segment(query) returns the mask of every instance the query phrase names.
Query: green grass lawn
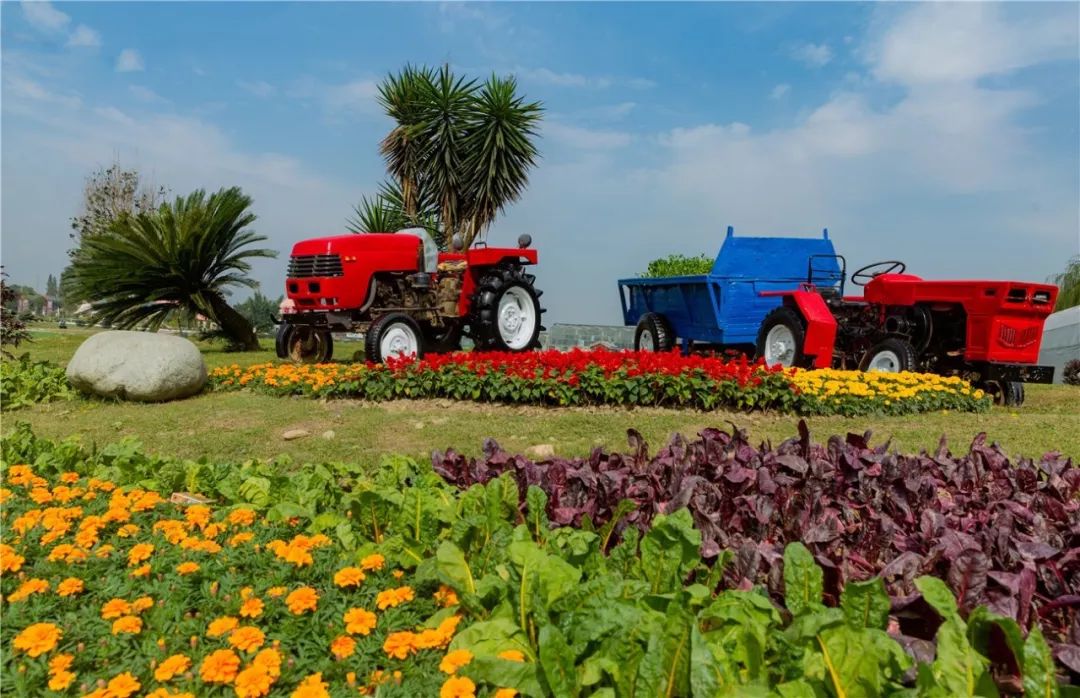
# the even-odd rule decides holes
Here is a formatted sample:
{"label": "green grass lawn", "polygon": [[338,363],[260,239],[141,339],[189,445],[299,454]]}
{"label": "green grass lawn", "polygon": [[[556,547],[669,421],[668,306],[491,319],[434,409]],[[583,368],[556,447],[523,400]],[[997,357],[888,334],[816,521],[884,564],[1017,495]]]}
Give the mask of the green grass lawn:
{"label": "green grass lawn", "polygon": [[[478,454],[484,437],[492,437],[509,450],[519,451],[536,444],[551,444],[558,455],[585,455],[597,445],[611,450],[625,447],[627,427],[641,431],[655,451],[675,432],[690,435],[707,426],[729,428],[732,423],[747,430],[754,441],[771,440],[774,444],[796,434],[797,417],[762,413],[698,412],[663,409],[567,408],[513,407],[444,401],[398,401],[374,404],[343,400],[325,401],[234,392],[205,394],[187,400],[161,404],[113,403],[87,399],[39,406],[3,415],[3,430],[6,434],[18,420],[28,422],[37,434],[55,439],[75,435],[87,443],[103,444],[134,436],[151,452],[187,458],[204,456],[229,462],[288,454],[295,462],[342,461],[374,463],[387,451],[427,458],[433,450],[451,447],[468,454]],[[1021,408],[995,408],[990,414],[938,413],[906,417],[849,418],[817,417],[806,420],[817,441],[832,435],[873,430],[875,443],[891,439],[894,447],[907,451],[933,450],[944,433],[953,452],[966,452],[974,436],[984,430],[1011,455],[1034,457],[1053,450],[1080,457],[1080,389],[1069,386],[1027,386],[1027,403]],[[79,328],[60,330],[38,326],[34,342],[22,348],[36,358],[65,363],[90,330]],[[255,353],[227,353],[211,346],[202,346],[208,367],[234,363],[246,365],[275,359],[266,340],[266,351]],[[310,436],[285,442],[283,432],[305,428]],[[335,348],[338,356],[350,354],[360,347],[344,343]]]}

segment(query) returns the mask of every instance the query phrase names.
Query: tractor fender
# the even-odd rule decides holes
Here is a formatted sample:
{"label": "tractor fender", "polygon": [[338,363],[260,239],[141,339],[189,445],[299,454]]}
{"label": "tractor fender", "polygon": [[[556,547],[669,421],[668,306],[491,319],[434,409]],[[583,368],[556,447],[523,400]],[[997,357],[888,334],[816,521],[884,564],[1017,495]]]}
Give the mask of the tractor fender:
{"label": "tractor fender", "polygon": [[821,295],[815,292],[799,290],[784,294],[784,302],[795,307],[806,322],[806,328],[803,355],[813,357],[813,368],[829,368],[832,364],[833,352],[837,330],[837,322]]}

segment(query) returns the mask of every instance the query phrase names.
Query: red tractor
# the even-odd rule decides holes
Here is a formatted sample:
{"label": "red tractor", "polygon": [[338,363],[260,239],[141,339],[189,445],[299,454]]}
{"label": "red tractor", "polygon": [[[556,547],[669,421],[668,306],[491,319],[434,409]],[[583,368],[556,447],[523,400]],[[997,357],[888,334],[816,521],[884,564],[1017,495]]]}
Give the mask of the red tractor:
{"label": "red tractor", "polygon": [[1051,383],[1054,368],[1037,364],[1044,322],[1054,307],[1058,291],[1054,285],[1009,281],[929,281],[907,273],[903,261],[878,262],[853,272],[851,282],[865,288],[862,296],[843,296],[844,258],[835,256],[840,265],[839,276],[827,272],[824,279],[815,279],[815,258],[809,260],[808,280],[798,290],[765,292],[760,295],[781,296],[783,303],[767,315],[759,331],[757,353],[771,363],[886,371],[917,371],[960,376],[989,391],[998,403],[1018,406],[1024,402],[1024,383]]}
{"label": "red tractor", "polygon": [[365,358],[376,363],[397,355],[421,357],[425,352],[437,353],[457,350],[464,335],[470,337],[479,349],[526,352],[539,346],[542,292],[534,288],[535,277],[525,269],[539,260],[528,235],[519,236],[517,248],[494,248],[481,243],[463,251],[457,239],[452,252],[440,252],[430,234],[417,227],[396,233],[354,234],[305,240],[294,244],[288,268],[285,290],[293,308],[282,315],[277,334],[277,356],[303,362],[329,362],[333,352],[332,332],[355,332],[365,335]]}

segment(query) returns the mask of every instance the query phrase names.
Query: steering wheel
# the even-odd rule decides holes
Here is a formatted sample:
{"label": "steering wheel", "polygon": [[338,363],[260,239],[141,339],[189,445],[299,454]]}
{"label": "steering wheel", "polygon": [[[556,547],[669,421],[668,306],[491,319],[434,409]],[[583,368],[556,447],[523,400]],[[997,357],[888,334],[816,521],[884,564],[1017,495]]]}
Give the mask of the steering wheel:
{"label": "steering wheel", "polygon": [[[860,286],[864,286],[874,278],[882,274],[897,273],[903,273],[906,269],[906,265],[904,262],[892,260],[869,264],[853,272],[851,276],[851,280],[854,285]],[[875,269],[879,267],[884,267],[880,270]]]}

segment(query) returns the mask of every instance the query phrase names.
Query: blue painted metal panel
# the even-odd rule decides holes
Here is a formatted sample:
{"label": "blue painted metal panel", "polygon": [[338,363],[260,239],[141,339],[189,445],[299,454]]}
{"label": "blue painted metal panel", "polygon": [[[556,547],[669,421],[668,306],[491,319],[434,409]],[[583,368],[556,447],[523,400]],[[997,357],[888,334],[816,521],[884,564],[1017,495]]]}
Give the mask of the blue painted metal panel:
{"label": "blue painted metal panel", "polygon": [[623,279],[618,282],[626,325],[636,325],[643,313],[654,312],[665,316],[679,339],[729,345],[754,343],[764,316],[783,301],[778,297],[761,297],[763,291],[792,290],[807,281],[810,264],[813,257],[814,279],[819,286],[841,284],[842,274],[826,230],[821,238],[784,238],[736,237],[729,226],[727,234],[709,275],[643,279]]}

